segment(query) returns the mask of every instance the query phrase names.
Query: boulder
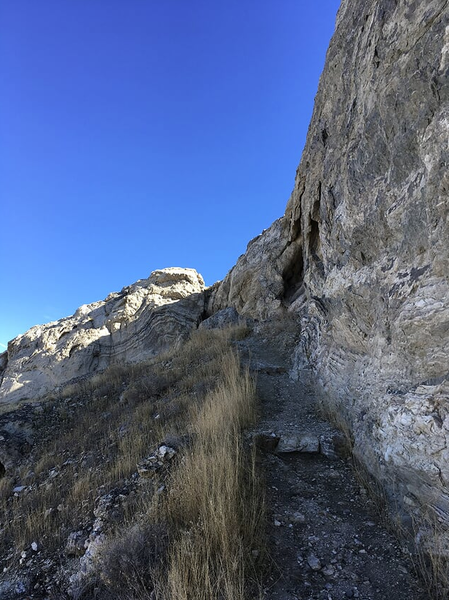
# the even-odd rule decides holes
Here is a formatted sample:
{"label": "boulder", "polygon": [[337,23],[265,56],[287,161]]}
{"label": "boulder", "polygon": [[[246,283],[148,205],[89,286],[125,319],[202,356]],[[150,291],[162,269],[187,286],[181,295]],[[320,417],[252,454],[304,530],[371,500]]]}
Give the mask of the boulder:
{"label": "boulder", "polygon": [[319,437],[313,434],[304,433],[302,434],[282,435],[276,448],[276,452],[281,454],[286,453],[298,452],[303,453],[318,453],[320,450],[320,441]]}

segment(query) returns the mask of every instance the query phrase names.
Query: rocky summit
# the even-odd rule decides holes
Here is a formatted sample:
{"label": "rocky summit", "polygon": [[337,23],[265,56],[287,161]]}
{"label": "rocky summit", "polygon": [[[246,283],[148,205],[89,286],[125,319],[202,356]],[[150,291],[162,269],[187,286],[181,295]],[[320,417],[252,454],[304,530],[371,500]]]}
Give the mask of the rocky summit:
{"label": "rocky summit", "polygon": [[141,361],[166,349],[188,336],[192,328],[196,328],[204,310],[204,280],[194,269],[168,268],[153,272],[148,279],[142,279],[116,293],[111,293],[105,300],[82,306],[71,316],[42,326],[36,326],[10,342],[7,351],[0,356],[0,400],[7,403],[36,399],[75,379],[103,370],[112,363]]}

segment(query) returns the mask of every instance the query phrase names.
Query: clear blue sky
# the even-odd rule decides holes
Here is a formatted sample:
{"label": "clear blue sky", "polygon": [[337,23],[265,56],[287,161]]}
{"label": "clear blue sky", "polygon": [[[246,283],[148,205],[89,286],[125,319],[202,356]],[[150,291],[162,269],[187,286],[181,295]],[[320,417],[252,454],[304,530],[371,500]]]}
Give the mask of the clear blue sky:
{"label": "clear blue sky", "polygon": [[223,0],[2,0],[0,10],[0,352],[9,340],[32,326],[72,314],[79,305],[99,300],[157,269],[169,266],[193,267],[202,273],[208,285],[224,277],[246,247],[247,242],[283,214],[303,147],[325,54],[333,30],[339,0]]}

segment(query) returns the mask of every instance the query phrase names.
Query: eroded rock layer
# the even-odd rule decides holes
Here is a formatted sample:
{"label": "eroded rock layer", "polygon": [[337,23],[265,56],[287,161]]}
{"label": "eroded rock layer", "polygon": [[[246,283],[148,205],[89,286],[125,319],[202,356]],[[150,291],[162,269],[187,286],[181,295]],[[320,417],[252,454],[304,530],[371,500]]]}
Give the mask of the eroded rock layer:
{"label": "eroded rock layer", "polygon": [[105,300],[82,306],[72,316],[44,325],[34,327],[9,343],[7,352],[0,355],[0,401],[9,402],[37,398],[78,377],[92,374],[107,367],[112,363],[141,361],[166,349],[178,341],[185,338],[200,321],[204,308],[204,280],[194,269],[169,268],[153,272],[149,277],[108,296]]}
{"label": "eroded rock layer", "polygon": [[407,505],[431,504],[444,519],[449,516],[449,503],[442,486],[449,484],[449,197],[449,148],[449,3],[445,0],[343,0],[319,87],[306,145],[285,215],[251,243],[246,252],[213,295],[209,307],[211,312],[228,305],[247,315],[262,318],[288,310],[302,313],[301,344],[296,353],[296,369],[306,362],[311,363],[328,398],[351,420],[355,449],[369,469],[386,481],[399,480],[402,498]]}

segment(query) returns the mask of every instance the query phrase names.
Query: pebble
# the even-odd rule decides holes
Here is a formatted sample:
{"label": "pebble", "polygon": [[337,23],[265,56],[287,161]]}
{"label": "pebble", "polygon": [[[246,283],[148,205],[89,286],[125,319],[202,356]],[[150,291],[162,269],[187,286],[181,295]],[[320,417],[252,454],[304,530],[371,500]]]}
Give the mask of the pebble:
{"label": "pebble", "polygon": [[319,571],[322,567],[321,563],[318,557],[317,557],[312,553],[310,554],[309,554],[307,558],[307,562],[311,569],[315,571]]}
{"label": "pebble", "polygon": [[291,518],[291,522],[294,523],[305,523],[306,519],[304,515],[303,514],[299,512],[295,512],[292,516]]}

